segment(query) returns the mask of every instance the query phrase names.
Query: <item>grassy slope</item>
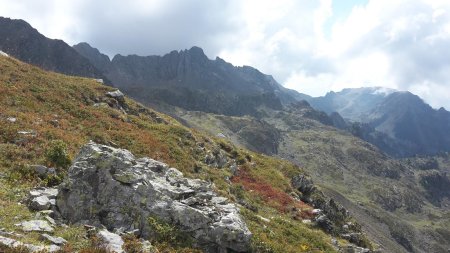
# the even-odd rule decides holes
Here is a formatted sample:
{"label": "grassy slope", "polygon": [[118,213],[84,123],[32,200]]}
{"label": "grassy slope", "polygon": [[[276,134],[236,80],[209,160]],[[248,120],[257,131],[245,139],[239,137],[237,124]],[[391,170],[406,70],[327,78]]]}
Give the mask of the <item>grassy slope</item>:
{"label": "grassy slope", "polygon": [[[73,158],[81,146],[91,139],[106,144],[113,143],[119,147],[128,149],[137,156],[148,156],[165,162],[181,170],[187,176],[213,181],[218,192],[232,200],[246,201],[259,210],[255,212],[242,208],[242,212],[254,236],[253,244],[256,252],[309,252],[313,249],[318,252],[333,252],[329,236],[298,221],[291,219],[291,215],[286,210],[293,206],[299,207],[300,212],[307,212],[310,207],[292,199],[288,194],[293,191],[289,183],[292,176],[302,172],[299,168],[288,162],[250,152],[204,134],[190,130],[167,116],[146,109],[128,98],[126,102],[131,109],[140,112],[135,115],[125,114],[108,106],[94,106],[94,100],[105,99],[105,92],[113,90],[90,79],[71,77],[44,71],[11,58],[0,57],[0,227],[21,233],[14,225],[19,221],[35,217],[21,202],[25,199],[27,190],[33,187],[46,184],[31,171],[28,165],[35,164],[48,164],[44,154],[53,140],[61,140],[67,144],[69,155]],[[226,180],[232,173],[227,169],[218,169],[207,166],[203,161],[207,151],[221,149],[231,159],[237,160],[242,173],[230,182]],[[68,239],[73,250],[89,247],[90,243],[85,237],[84,229],[71,224],[67,229],[58,228],[55,234]],[[21,241],[36,243],[38,235],[30,232]],[[157,123],[155,115],[163,118],[169,124]],[[36,135],[21,135],[18,131],[32,131]],[[13,116],[18,120],[13,123],[6,119]],[[270,218],[269,222],[265,221],[257,216]],[[172,251],[181,250],[168,245]]]}
{"label": "grassy slope", "polygon": [[[448,205],[437,206],[431,203],[425,191],[420,185],[418,178],[422,172],[410,164],[388,158],[371,145],[342,131],[322,125],[316,121],[300,117],[294,114],[283,112],[272,112],[268,111],[264,119],[281,132],[280,144],[278,150],[278,155],[297,163],[309,173],[328,195],[334,198],[344,205],[364,227],[370,237],[388,251],[397,252],[406,251],[397,241],[402,241],[406,246],[410,244],[418,251],[440,252],[447,247],[450,243],[445,237],[450,234],[448,229],[449,213]],[[210,114],[202,114],[199,121],[198,112],[193,113],[185,113],[182,117],[194,126],[205,131],[211,128],[213,133],[222,132],[227,133],[232,141],[246,139],[240,133],[225,129],[224,121],[238,121],[233,124],[252,123],[248,118],[240,119],[236,117],[227,117]],[[448,160],[440,159],[441,170],[449,172],[448,165]],[[239,143],[247,147],[245,140]]]}

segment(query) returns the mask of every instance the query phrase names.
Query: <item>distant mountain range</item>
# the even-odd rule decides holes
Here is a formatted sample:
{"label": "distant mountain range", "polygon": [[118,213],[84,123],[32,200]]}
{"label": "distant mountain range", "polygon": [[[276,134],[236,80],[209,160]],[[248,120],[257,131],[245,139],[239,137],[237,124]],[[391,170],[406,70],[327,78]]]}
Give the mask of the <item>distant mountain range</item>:
{"label": "distant mountain range", "polygon": [[45,69],[66,74],[103,79],[144,104],[152,105],[166,112],[172,105],[186,110],[207,112],[232,116],[250,115],[259,118],[263,117],[261,108],[280,110],[288,108],[289,104],[304,100],[308,101],[314,109],[327,113],[331,125],[349,132],[373,144],[388,154],[395,157],[405,157],[417,155],[430,155],[450,151],[450,113],[444,109],[435,110],[411,93],[382,88],[345,89],[340,92],[330,92],[325,96],[316,98],[287,89],[275,81],[273,77],[262,73],[250,66],[236,67],[218,57],[213,60],[209,59],[200,47],[193,47],[189,50],[173,51],[163,56],[116,55],[111,59],[86,43],[81,43],[71,47],[63,41],[48,39],[24,21],[0,17],[0,50],[23,61],[36,65]]}
{"label": "distant mountain range", "polygon": [[309,98],[308,100],[314,108],[324,111],[328,113],[336,112],[343,116],[349,122],[348,127],[356,135],[376,145],[383,150],[391,155],[403,157],[417,154],[426,155],[431,155],[450,150],[450,136],[448,133],[450,129],[450,113],[443,108],[436,110],[427,104],[419,97],[409,92],[399,91],[383,88],[373,87],[369,88],[345,89],[340,92],[330,92],[323,97]]}

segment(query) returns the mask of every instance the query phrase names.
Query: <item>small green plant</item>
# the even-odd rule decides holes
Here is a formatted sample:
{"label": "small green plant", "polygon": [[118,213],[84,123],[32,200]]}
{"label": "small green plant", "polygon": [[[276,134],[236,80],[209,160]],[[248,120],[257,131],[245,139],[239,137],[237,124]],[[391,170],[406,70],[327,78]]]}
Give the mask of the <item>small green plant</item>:
{"label": "small green plant", "polygon": [[27,248],[23,246],[15,247],[10,247],[0,244],[0,252],[11,253],[30,253],[31,251]]}
{"label": "small green plant", "polygon": [[171,242],[176,240],[176,228],[173,226],[154,217],[150,217],[149,216],[148,221],[153,231],[156,235],[155,236],[156,240],[160,242]]}
{"label": "small green plant", "polygon": [[67,144],[64,142],[60,140],[55,140],[50,143],[45,155],[46,155],[47,162],[52,166],[54,166],[60,169],[65,169],[71,164],[71,160],[69,155],[67,151]]}
{"label": "small green plant", "polygon": [[9,172],[8,179],[11,182],[19,182],[17,181],[24,182],[32,182],[36,183],[36,179],[38,178],[35,171],[30,168],[30,166],[19,163],[20,164],[13,165],[14,169]]}
{"label": "small green plant", "polygon": [[143,245],[141,241],[134,235],[125,235],[124,237],[123,235],[124,243],[123,247],[126,253],[140,253],[144,252]]}
{"label": "small green plant", "polygon": [[169,224],[166,222],[154,217],[149,217],[148,220],[150,226],[153,232],[155,233],[154,238],[154,242],[161,245],[169,245],[173,247],[181,249],[187,247],[191,248],[193,243],[191,237],[185,233],[180,231],[173,225]]}
{"label": "small green plant", "polygon": [[62,183],[63,179],[60,175],[49,175],[42,181],[44,181],[44,185],[48,187],[53,187],[58,185]]}

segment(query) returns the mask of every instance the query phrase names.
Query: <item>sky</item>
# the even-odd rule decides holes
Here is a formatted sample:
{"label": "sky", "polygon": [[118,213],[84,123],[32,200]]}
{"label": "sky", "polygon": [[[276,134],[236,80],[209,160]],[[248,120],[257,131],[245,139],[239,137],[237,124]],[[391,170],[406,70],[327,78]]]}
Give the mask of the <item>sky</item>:
{"label": "sky", "polygon": [[159,55],[196,46],[203,48],[208,57],[213,59],[217,56],[235,65],[248,65],[257,68],[264,73],[273,75],[275,79],[286,87],[314,96],[320,96],[331,90],[338,91],[347,88],[378,86],[410,91],[418,95],[435,108],[444,107],[450,110],[450,0],[203,0],[99,0],[95,1],[83,0],[0,0],[0,16],[24,19],[46,36],[52,38],[62,39],[71,45],[85,41],[112,57],[116,54]]}

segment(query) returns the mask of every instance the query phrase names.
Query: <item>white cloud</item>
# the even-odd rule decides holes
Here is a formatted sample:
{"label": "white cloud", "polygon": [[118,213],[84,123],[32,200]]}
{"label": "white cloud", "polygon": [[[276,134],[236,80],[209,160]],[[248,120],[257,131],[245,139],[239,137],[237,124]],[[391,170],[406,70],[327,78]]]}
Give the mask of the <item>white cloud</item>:
{"label": "white cloud", "polygon": [[323,43],[318,43],[312,52],[320,52],[316,55],[312,54],[311,58],[320,56],[332,66],[333,71],[322,73],[309,74],[305,68],[295,69],[285,82],[288,87],[316,95],[323,95],[328,89],[339,90],[345,87],[382,86],[412,91],[421,96],[434,107],[444,106],[450,110],[450,52],[446,49],[450,43],[450,1],[421,1],[417,0],[405,1],[370,0],[366,6],[355,7],[347,18],[333,25],[331,37]]}
{"label": "white cloud", "polygon": [[128,54],[163,54],[173,50],[188,48],[194,45],[201,46],[210,57],[218,56],[237,65],[251,65],[266,73],[271,74],[280,82],[291,88],[314,95],[321,95],[330,90],[339,90],[345,87],[382,86],[414,91],[435,107],[444,106],[450,110],[450,49],[450,3],[446,0],[361,0],[342,16],[342,11],[335,10],[332,6],[349,4],[332,0],[311,1],[307,0],[249,0],[245,1],[235,0],[226,1],[216,0],[133,0],[126,3],[117,0],[79,1],[60,0],[26,1],[0,0],[0,15],[25,19],[48,37],[65,39],[70,44],[86,41],[111,55],[115,53]]}

